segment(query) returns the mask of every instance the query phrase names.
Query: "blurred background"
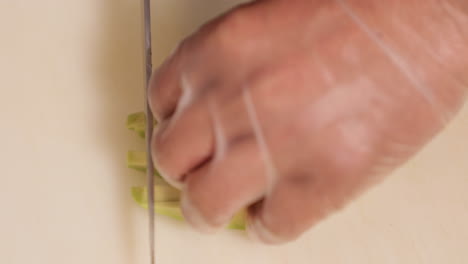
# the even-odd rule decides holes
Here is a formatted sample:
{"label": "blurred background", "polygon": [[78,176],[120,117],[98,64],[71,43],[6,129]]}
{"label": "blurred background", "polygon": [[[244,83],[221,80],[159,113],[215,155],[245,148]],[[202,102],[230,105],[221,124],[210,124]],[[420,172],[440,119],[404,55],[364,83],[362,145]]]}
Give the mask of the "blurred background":
{"label": "blurred background", "polygon": [[[147,221],[146,212],[132,201],[130,187],[144,183],[144,175],[126,168],[126,150],[144,150],[143,141],[125,128],[126,114],[143,110],[143,34],[141,0],[28,1],[24,0],[0,0],[0,263],[16,264],[31,263],[57,264],[61,263],[140,264],[148,263]],[[242,232],[224,231],[214,236],[199,235],[184,224],[159,216],[157,220],[157,264],[200,263],[269,263],[274,264],[301,263],[435,263],[468,264],[468,107],[465,107],[449,127],[418,155],[384,182],[361,197],[344,210],[322,223],[296,242],[279,247],[263,246],[249,241]],[[203,23],[242,1],[231,0],[154,0],[153,5],[153,34],[154,66],[159,65],[181,39],[195,30]]]}

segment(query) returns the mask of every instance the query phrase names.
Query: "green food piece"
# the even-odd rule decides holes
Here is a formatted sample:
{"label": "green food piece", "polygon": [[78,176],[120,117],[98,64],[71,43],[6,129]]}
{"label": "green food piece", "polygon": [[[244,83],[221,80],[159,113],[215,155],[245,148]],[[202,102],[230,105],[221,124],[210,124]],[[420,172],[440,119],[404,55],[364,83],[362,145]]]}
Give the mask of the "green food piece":
{"label": "green food piece", "polygon": [[[164,197],[157,192],[167,194],[168,190],[160,187],[161,186],[155,186],[155,212],[158,214],[167,216],[177,220],[182,220],[184,219],[181,211],[179,201],[181,193],[177,194],[177,200],[173,192],[168,195],[170,196],[174,195],[174,197]],[[142,207],[146,209],[148,208],[147,192],[146,187],[132,187],[132,193],[133,199]]]}
{"label": "green food piece", "polygon": [[[159,172],[155,169],[155,212],[158,214],[167,216],[177,220],[184,220],[182,212],[180,208],[180,191],[171,186],[160,176]],[[137,133],[141,138],[145,138],[146,122],[146,118],[145,113],[141,112],[129,114],[127,121],[127,128]],[[127,166],[138,171],[146,172],[147,164],[145,151],[128,151],[127,156]],[[131,192],[134,200],[143,208],[147,208],[148,204],[146,187],[133,187]],[[246,224],[246,211],[242,210],[233,217],[227,228],[241,230],[245,230]]]}
{"label": "green food piece", "polygon": [[155,203],[155,212],[158,214],[168,216],[174,219],[182,221],[184,220],[180,207],[179,202],[159,202]]}
{"label": "green food piece", "polygon": [[140,171],[145,172],[146,170],[147,163],[146,160],[146,152],[142,151],[128,151],[127,154],[127,167],[130,168]]}
{"label": "green food piece", "polygon": [[[147,166],[146,156],[146,152],[144,151],[128,151],[127,154],[127,167],[130,168],[137,170],[137,171],[146,172]],[[154,171],[154,175],[158,177],[158,178],[162,178],[160,174],[155,167]]]}
{"label": "green food piece", "polygon": [[246,224],[247,214],[245,210],[242,210],[236,214],[231,220],[231,221],[228,226],[228,228],[232,229],[245,230],[246,228]]}
{"label": "green food piece", "polygon": [[128,129],[134,131],[142,138],[146,137],[145,136],[146,122],[146,118],[145,113],[141,112],[137,112],[139,113],[134,113],[129,115],[127,118],[127,123],[126,125]]}
{"label": "green food piece", "polygon": [[[146,116],[144,112],[136,112],[138,113],[133,113],[127,116],[127,123],[126,125],[128,129],[133,131],[137,133],[141,138],[145,138],[146,130]],[[154,121],[154,125],[156,126],[158,122]]]}
{"label": "green food piece", "polygon": [[[179,201],[174,201],[175,196],[169,196],[165,197],[165,195],[172,195],[172,191],[168,191],[168,190],[159,186],[155,186],[155,212],[158,214],[163,215],[179,220],[184,220],[183,214],[182,214]],[[147,197],[147,192],[145,187],[132,187],[132,195],[135,201],[143,208],[147,208],[148,204]],[[246,214],[244,210],[234,216],[231,221],[226,228],[232,229],[245,230]],[[159,191],[160,195],[157,196]]]}
{"label": "green food piece", "polygon": [[[180,191],[168,185],[160,185],[158,184],[154,186],[154,198],[155,202],[172,202],[179,201],[180,199]],[[145,204],[147,204],[147,188],[145,187],[133,187],[132,190],[132,194],[135,200]]]}

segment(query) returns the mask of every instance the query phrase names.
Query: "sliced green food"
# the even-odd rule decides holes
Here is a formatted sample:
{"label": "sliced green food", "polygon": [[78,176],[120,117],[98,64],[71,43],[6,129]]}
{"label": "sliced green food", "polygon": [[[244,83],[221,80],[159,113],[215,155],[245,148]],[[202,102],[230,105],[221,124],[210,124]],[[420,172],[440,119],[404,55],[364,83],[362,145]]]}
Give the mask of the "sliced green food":
{"label": "sliced green food", "polygon": [[227,227],[231,229],[245,230],[246,228],[246,220],[247,215],[245,210],[242,210],[236,214],[231,220],[231,221]]}
{"label": "sliced green food", "polygon": [[142,151],[128,151],[127,154],[127,167],[130,168],[140,171],[145,172],[146,170],[147,163],[146,160],[146,152]]}
{"label": "sliced green food", "polygon": [[[165,188],[161,186],[155,186],[155,212],[158,214],[170,217],[174,219],[180,220],[184,220],[179,201],[180,199],[180,193],[178,190]],[[132,195],[135,201],[142,207],[146,209],[148,207],[147,192],[146,187],[132,187]],[[233,229],[244,230],[246,221],[246,214],[244,210],[237,214],[232,218],[230,223],[228,224],[227,228]]]}
{"label": "sliced green food", "polygon": [[[184,220],[184,218],[180,206],[180,191],[169,185],[160,175],[155,168],[155,213],[179,220]],[[141,138],[145,138],[146,120],[146,115],[142,112],[137,112],[129,115],[127,119],[127,128],[137,133]],[[128,151],[127,156],[127,166],[138,171],[145,172],[147,168],[146,155],[146,151]],[[137,204],[144,208],[148,208],[147,191],[147,187],[133,187],[131,191],[133,199],[137,202]],[[244,230],[246,226],[246,214],[245,210],[242,210],[232,218],[227,228],[234,229]]]}
{"label": "sliced green food", "polygon": [[[155,202],[170,202],[179,201],[180,199],[180,191],[168,185],[155,185],[154,188],[154,198]],[[135,200],[145,204],[147,204],[147,195],[148,195],[146,187],[133,187],[132,190],[132,195]]]}
{"label": "sliced green food", "polygon": [[[127,167],[139,171],[146,172],[147,166],[146,156],[146,152],[144,151],[128,151],[127,154]],[[154,175],[160,178],[162,177],[155,167]]]}
{"label": "sliced green food", "polygon": [[141,112],[137,112],[139,113],[134,113],[129,115],[127,118],[127,122],[126,124],[127,128],[131,130],[136,132],[140,137],[144,138],[145,136],[146,122],[146,118],[145,113]]}

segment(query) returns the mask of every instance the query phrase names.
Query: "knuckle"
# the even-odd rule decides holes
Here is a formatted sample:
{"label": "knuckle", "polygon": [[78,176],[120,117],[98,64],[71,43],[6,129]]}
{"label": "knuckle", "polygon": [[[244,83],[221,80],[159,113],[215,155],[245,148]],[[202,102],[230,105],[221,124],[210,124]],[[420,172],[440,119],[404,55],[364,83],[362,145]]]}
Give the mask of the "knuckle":
{"label": "knuckle", "polygon": [[329,170],[330,170],[334,173],[332,174],[341,176],[346,175],[353,179],[353,176],[359,176],[367,172],[372,167],[372,163],[375,159],[378,149],[378,139],[372,128],[372,126],[361,120],[356,120],[351,118],[346,120],[340,120],[334,125],[332,127],[327,136],[329,138],[326,146],[322,149],[321,153]]}
{"label": "knuckle", "polygon": [[255,38],[255,23],[252,23],[252,16],[247,9],[240,8],[233,11],[226,15],[218,21],[214,27],[211,36],[211,43],[218,49],[233,55],[244,55],[254,48],[255,44],[249,41]]}
{"label": "knuckle", "polygon": [[190,202],[194,208],[196,208],[197,213],[204,221],[204,222],[210,226],[218,226],[222,224],[222,216],[226,214],[226,206],[225,202],[221,199],[213,199],[213,192],[217,192],[211,188],[212,191],[207,191],[206,186],[202,186],[203,182],[195,180],[197,179],[188,178],[185,189],[186,197],[190,197]]}
{"label": "knuckle", "polygon": [[240,8],[241,9],[236,9],[232,11],[228,14],[220,21],[220,25],[222,29],[227,31],[239,33],[241,32],[250,25],[249,12],[247,12],[247,10]]}

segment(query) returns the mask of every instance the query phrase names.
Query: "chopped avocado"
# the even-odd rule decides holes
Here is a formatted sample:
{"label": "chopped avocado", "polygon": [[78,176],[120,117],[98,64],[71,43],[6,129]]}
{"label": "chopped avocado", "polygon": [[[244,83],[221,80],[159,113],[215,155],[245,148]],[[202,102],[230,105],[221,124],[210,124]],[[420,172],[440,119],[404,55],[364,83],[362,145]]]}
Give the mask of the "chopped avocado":
{"label": "chopped avocado", "polygon": [[[155,186],[155,212],[158,214],[167,216],[178,220],[182,220],[184,219],[181,211],[179,202],[180,194],[178,193],[172,192],[172,190],[168,191],[168,189],[161,188],[160,186]],[[137,203],[137,204],[146,209],[148,207],[147,192],[146,187],[132,187],[132,194],[133,198]],[[169,195],[169,197],[162,197],[165,195]]]}
{"label": "chopped avocado", "polygon": [[[130,168],[134,169],[138,171],[146,172],[147,163],[146,160],[146,152],[144,151],[128,151],[127,154],[127,167]],[[155,168],[154,174],[159,178],[161,178],[161,176],[159,172]]]}
{"label": "chopped avocado", "polygon": [[[179,201],[180,199],[180,191],[168,185],[155,185],[154,188],[154,198],[155,202],[166,202]],[[141,203],[147,204],[147,188],[145,187],[133,187],[132,190],[132,194],[135,200]]]}
{"label": "chopped avocado", "polygon": [[[184,218],[180,208],[180,191],[169,185],[160,175],[155,168],[155,212],[158,214],[167,216],[179,220],[184,220]],[[146,115],[142,112],[137,112],[129,115],[127,119],[127,128],[137,133],[141,138],[145,138],[146,120]],[[127,166],[138,171],[146,172],[146,151],[128,151],[127,156]],[[142,208],[147,208],[147,187],[132,187],[132,197]],[[242,210],[233,217],[227,228],[233,229],[244,230],[246,226],[246,211]]]}
{"label": "chopped avocado", "polygon": [[158,202],[156,203],[155,204],[155,212],[158,214],[168,216],[174,219],[179,220],[185,220],[181,211],[179,202]]}
{"label": "chopped avocado", "polygon": [[242,210],[236,214],[231,220],[231,221],[228,226],[228,228],[233,229],[245,230],[246,226],[246,221],[247,215],[246,210]]}
{"label": "chopped avocado", "polygon": [[[184,218],[180,208],[179,199],[180,201],[180,192],[172,187],[167,186],[163,186],[155,185],[155,212],[158,214],[163,215],[179,220],[184,220]],[[132,187],[132,195],[134,199],[142,208],[147,208],[148,204],[146,187]],[[236,214],[226,228],[244,230],[245,226],[246,215],[245,210],[243,210]]]}
{"label": "chopped avocado", "polygon": [[127,154],[127,167],[130,168],[140,171],[145,172],[146,170],[146,152],[142,151],[128,151]]}
{"label": "chopped avocado", "polygon": [[127,118],[127,123],[126,125],[128,129],[136,132],[139,136],[143,138],[145,137],[146,121],[146,117],[144,113],[142,112],[137,112],[139,113],[134,113],[129,115]]}
{"label": "chopped avocado", "polygon": [[[126,125],[128,129],[133,131],[137,133],[141,138],[145,138],[146,124],[146,116],[144,112],[139,112],[128,115]],[[157,125],[157,122],[155,120],[154,125]]]}

